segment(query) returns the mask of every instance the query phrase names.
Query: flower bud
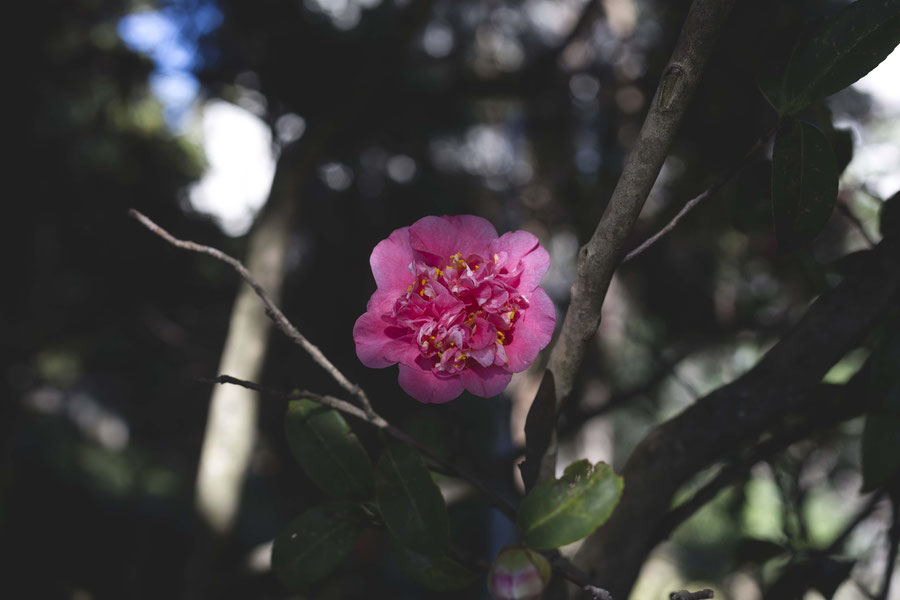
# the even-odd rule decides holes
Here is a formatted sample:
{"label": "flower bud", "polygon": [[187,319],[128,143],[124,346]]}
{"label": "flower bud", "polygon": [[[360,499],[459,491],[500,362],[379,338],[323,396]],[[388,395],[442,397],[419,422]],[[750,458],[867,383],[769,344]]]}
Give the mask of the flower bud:
{"label": "flower bud", "polygon": [[551,577],[551,567],[547,560],[540,554],[530,549],[520,546],[507,546],[499,553],[492,566],[489,576],[489,584],[492,595],[497,600],[538,600],[541,596]]}

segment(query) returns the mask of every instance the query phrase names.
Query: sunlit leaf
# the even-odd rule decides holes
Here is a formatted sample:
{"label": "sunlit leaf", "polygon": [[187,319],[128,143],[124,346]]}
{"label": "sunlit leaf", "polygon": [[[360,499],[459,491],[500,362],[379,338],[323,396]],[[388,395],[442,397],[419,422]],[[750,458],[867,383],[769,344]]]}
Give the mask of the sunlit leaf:
{"label": "sunlit leaf", "polygon": [[432,590],[439,591],[452,591],[464,588],[469,586],[479,579],[479,574],[464,566],[445,555],[431,556],[416,552],[392,539],[391,546],[393,555],[402,569],[413,579],[422,585]]}
{"label": "sunlit leaf", "polygon": [[373,490],[372,466],[367,454],[345,420],[337,411],[310,400],[303,399],[290,402],[285,421],[285,429],[290,449],[308,476],[322,489],[335,497],[348,500],[370,498]]}
{"label": "sunlit leaf", "polygon": [[541,482],[523,499],[518,510],[517,521],[526,545],[538,549],[551,549],[573,542],[590,534],[610,516],[622,493],[623,481],[607,464],[601,462],[592,467],[588,460],[580,460],[568,466],[561,478]]}
{"label": "sunlit leaf", "polygon": [[900,0],[857,0],[831,16],[806,40],[802,40],[795,49],[786,71],[781,101],[783,114],[793,113],[819,98],[835,93],[855,82],[881,63],[900,42]]}
{"label": "sunlit leaf", "polygon": [[394,444],[386,449],[378,462],[375,472],[375,492],[378,509],[390,533],[401,542],[412,549],[428,555],[441,555],[449,546],[449,521],[445,503],[438,487],[433,480],[420,454],[411,447],[401,444]]}
{"label": "sunlit leaf", "polygon": [[820,232],[832,214],[837,196],[838,180],[837,167],[834,154],[824,134],[815,126],[800,120],[789,118],[784,121],[777,132],[773,152],[772,192],[775,232],[780,252],[787,252],[806,245]]}
{"label": "sunlit leaf", "polygon": [[365,517],[352,505],[336,502],[311,509],[290,522],[274,542],[272,553],[272,569],[284,585],[293,589],[301,589],[307,585],[328,575],[348,554],[366,527]]}

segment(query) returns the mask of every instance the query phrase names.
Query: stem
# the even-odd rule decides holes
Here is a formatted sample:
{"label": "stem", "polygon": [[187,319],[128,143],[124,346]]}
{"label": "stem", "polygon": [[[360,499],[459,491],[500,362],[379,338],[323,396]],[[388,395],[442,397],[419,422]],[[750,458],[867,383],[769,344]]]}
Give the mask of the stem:
{"label": "stem", "polygon": [[745,168],[753,156],[776,132],[773,127],[749,149],[740,162],[724,173],[707,189],[687,202],[677,214],[662,229],[626,255],[622,262],[627,262],[635,258],[657,242],[664,236],[673,230],[680,220],[698,205],[702,201],[718,192],[722,187]]}
{"label": "stem", "polygon": [[560,407],[570,396],[587,348],[599,325],[602,305],[614,271],[620,261],[625,242],[659,173],[718,35],[736,0],[694,0],[681,33],[634,147],[627,159],[621,176],[605,211],[592,237],[580,251],[578,273],[571,291],[571,302],[526,424],[526,437],[532,438],[528,445],[523,474],[528,489],[538,481],[551,478],[555,470],[557,447],[556,420]]}
{"label": "stem", "polygon": [[494,492],[475,476],[432,450],[404,431],[391,424],[375,413],[369,414],[352,404],[344,400],[303,390],[287,393],[227,375],[220,375],[214,378],[200,380],[210,383],[237,385],[288,401],[304,398],[312,400],[359,419],[384,431],[396,440],[408,444],[433,460],[454,476],[467,482],[480,492],[486,499],[506,516],[510,521],[515,522],[516,510],[512,504]]}
{"label": "stem", "polygon": [[305,338],[278,308],[264,289],[241,262],[217,249],[190,241],[177,239],[150,219],[135,209],[131,209],[127,212],[149,230],[172,245],[182,249],[209,255],[231,266],[251,287],[264,304],[267,314],[281,331],[290,339],[299,345],[343,388],[357,398],[364,411],[371,416],[376,416],[365,392],[357,385],[349,381],[325,356],[320,349]]}

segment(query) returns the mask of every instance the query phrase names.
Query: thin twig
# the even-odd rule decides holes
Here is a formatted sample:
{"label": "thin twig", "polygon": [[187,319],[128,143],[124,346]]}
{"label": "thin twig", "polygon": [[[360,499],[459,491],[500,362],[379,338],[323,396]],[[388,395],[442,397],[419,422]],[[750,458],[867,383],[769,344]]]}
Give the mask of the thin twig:
{"label": "thin twig", "polygon": [[307,398],[325,405],[360,419],[384,431],[398,441],[408,444],[437,463],[453,476],[465,481],[477,490],[510,520],[515,522],[516,511],[514,506],[485,485],[481,480],[466,470],[436,453],[404,431],[389,423],[377,414],[369,415],[351,403],[331,396],[321,395],[303,390],[287,393],[227,375],[220,375],[214,378],[203,379],[199,381],[222,384],[232,384],[247,388],[284,400]]}
{"label": "thin twig", "polygon": [[606,590],[593,584],[587,574],[582,571],[570,561],[561,555],[557,555],[552,559],[551,564],[554,569],[563,577],[581,588],[592,595],[592,600],[613,600],[612,595]]}
{"label": "thin twig", "polygon": [[715,180],[713,184],[704,191],[687,202],[682,208],[663,228],[625,256],[622,262],[628,262],[642,253],[675,228],[682,218],[697,206],[702,201],[716,193],[727,183],[747,166],[755,153],[771,138],[775,131],[774,127],[759,139],[755,143],[738,163]]}
{"label": "thin twig", "polygon": [[331,375],[340,386],[357,398],[364,411],[372,417],[376,415],[366,394],[361,387],[349,381],[327,358],[318,347],[305,338],[277,307],[264,289],[241,262],[217,249],[190,241],[177,239],[150,219],[135,209],[130,209],[128,213],[150,231],[171,244],[179,248],[208,255],[230,265],[251,287],[264,304],[266,313],[286,336],[299,345],[312,357],[315,362]]}
{"label": "thin twig", "polygon": [[838,202],[837,207],[841,214],[853,224],[867,242],[870,247],[874,247],[878,244],[870,235],[859,218],[852,210],[848,204],[844,202]]}
{"label": "thin twig", "polygon": [[872,495],[866,503],[827,547],[820,552],[816,551],[815,553],[827,556],[833,554],[839,554],[845,542],[855,528],[871,514],[882,499],[886,492],[886,488],[882,488]]}
{"label": "thin twig", "polygon": [[714,598],[714,591],[710,589],[705,589],[695,592],[691,592],[684,590],[673,592],[669,595],[670,600],[705,600]]}
{"label": "thin twig", "polygon": [[220,375],[213,378],[197,378],[199,382],[219,384],[232,384],[259,392],[270,396],[289,401],[307,398],[349,415],[355,417],[382,429],[388,428],[389,424],[383,418],[376,414],[371,415],[345,400],[326,395],[322,395],[304,390],[298,390],[288,393],[227,375]]}

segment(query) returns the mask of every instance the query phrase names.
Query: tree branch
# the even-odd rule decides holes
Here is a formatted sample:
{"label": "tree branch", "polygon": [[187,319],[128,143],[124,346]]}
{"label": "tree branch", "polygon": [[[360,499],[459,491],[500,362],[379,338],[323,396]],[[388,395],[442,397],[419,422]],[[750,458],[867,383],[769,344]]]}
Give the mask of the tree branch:
{"label": "tree branch", "polygon": [[257,391],[287,401],[304,398],[312,400],[344,413],[352,416],[383,430],[396,440],[410,445],[445,469],[449,474],[465,481],[477,490],[492,504],[514,523],[517,512],[514,506],[485,485],[480,479],[432,450],[404,431],[391,424],[375,413],[369,414],[352,404],[344,400],[303,390],[287,393],[227,375],[220,375],[214,378],[199,380],[210,383],[236,385]]}
{"label": "tree branch", "polygon": [[625,263],[635,258],[657,242],[664,236],[673,230],[680,220],[698,205],[702,201],[718,192],[722,187],[745,168],[758,150],[763,147],[774,134],[776,129],[772,128],[753,145],[739,162],[716,179],[713,184],[701,193],[688,201],[676,215],[661,229],[636,248],[630,251],[621,262]]}
{"label": "tree branch", "polygon": [[670,600],[705,600],[714,598],[714,592],[710,589],[705,589],[695,592],[691,592],[684,590],[673,592],[669,595]]}
{"label": "tree branch", "polygon": [[617,596],[626,598],[641,565],[656,541],[656,531],[664,521],[676,491],[695,474],[722,456],[730,454],[788,415],[798,412],[808,415],[818,413],[820,407],[810,400],[809,390],[815,387],[833,364],[859,343],[887,309],[895,305],[900,295],[900,265],[889,238],[873,250],[860,253],[857,268],[838,285],[820,296],[803,317],[748,373],[701,399],[676,417],[658,426],[635,448],[622,473],[626,484],[622,498],[608,522],[583,543],[575,562]]}
{"label": "tree branch", "polygon": [[667,538],[677,527],[710,501],[723,489],[735,482],[755,465],[816,431],[828,428],[862,414],[866,407],[865,403],[856,401],[854,393],[845,386],[820,384],[804,395],[804,399],[797,404],[803,404],[805,413],[815,411],[813,415],[806,415],[796,424],[775,433],[767,439],[754,445],[746,454],[724,468],[708,483],[701,488],[689,499],[669,511],[662,519],[654,534],[652,543],[655,544]]}
{"label": "tree branch", "polygon": [[571,302],[537,394],[526,422],[526,439],[529,439],[523,475],[527,488],[554,475],[557,447],[555,424],[560,407],[569,397],[588,345],[599,325],[602,305],[613,273],[620,260],[625,241],[656,179],[695,89],[718,34],[737,0],[695,0],[690,9],[680,36],[662,78],[634,147],[625,163],[622,174],[605,211],[592,237],[580,251],[578,273],[571,291]]}
{"label": "tree branch", "polygon": [[389,424],[381,417],[376,414],[371,415],[347,401],[327,395],[322,395],[304,390],[298,390],[288,393],[224,374],[213,378],[198,378],[199,382],[218,384],[232,384],[288,401],[306,398],[324,405],[364,421],[380,429],[388,428]]}
{"label": "tree branch", "polygon": [[376,416],[365,392],[357,385],[349,381],[325,356],[318,347],[307,340],[286,317],[271,299],[266,291],[256,280],[245,266],[238,260],[217,249],[190,241],[177,239],[150,219],[135,209],[130,209],[128,213],[150,231],[174,246],[190,251],[209,255],[231,266],[251,287],[264,304],[266,313],[286,336],[304,349],[313,359],[322,368],[344,389],[357,398],[364,411],[371,416]]}

